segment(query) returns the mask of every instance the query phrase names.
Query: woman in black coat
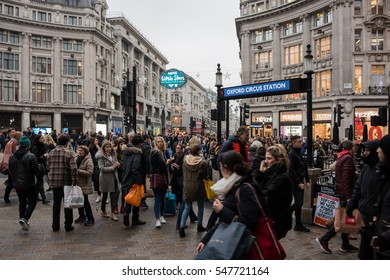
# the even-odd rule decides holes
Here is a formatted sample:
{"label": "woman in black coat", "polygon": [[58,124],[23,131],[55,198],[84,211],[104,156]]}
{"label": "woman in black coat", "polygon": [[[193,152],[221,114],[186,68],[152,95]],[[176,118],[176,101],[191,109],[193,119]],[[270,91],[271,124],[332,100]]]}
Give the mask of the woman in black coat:
{"label": "woman in black coat", "polygon": [[[238,216],[238,222],[245,224],[249,230],[253,230],[260,216],[260,211],[256,196],[256,193],[251,185],[251,172],[248,166],[244,161],[242,155],[232,150],[223,153],[219,156],[220,168],[223,178],[211,187],[219,197],[213,202],[213,210],[218,216],[220,222],[230,224],[235,216]],[[213,227],[203,238],[197,248],[197,251],[200,252],[208,241],[209,241],[216,227]],[[235,197],[237,190],[240,190],[239,194],[240,202],[239,204],[240,212],[238,211],[236,198]]]}
{"label": "woman in black coat", "polygon": [[[46,169],[46,157],[47,153],[46,152],[47,150],[44,143],[44,136],[40,134],[36,134],[38,135],[35,135],[33,141],[32,140],[31,152],[35,155],[37,159],[39,164],[42,164]],[[37,181],[36,185],[37,191],[41,196],[43,204],[47,204],[51,201],[47,200],[44,188],[44,173],[38,173],[40,174],[36,175]]]}
{"label": "woman in black coat", "polygon": [[256,176],[255,178],[259,185],[259,192],[265,201],[264,207],[267,214],[274,222],[274,229],[279,239],[284,238],[292,226],[292,214],[289,209],[292,201],[291,180],[287,172],[288,164],[288,156],[286,151],[282,145],[278,144],[268,148],[266,154],[265,159],[261,163],[258,172],[255,172]]}

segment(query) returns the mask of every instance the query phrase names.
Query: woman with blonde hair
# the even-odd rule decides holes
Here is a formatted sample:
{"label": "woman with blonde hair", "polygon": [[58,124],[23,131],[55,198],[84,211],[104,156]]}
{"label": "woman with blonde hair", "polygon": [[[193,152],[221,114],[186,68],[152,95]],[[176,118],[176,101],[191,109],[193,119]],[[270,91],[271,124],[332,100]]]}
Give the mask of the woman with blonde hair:
{"label": "woman with blonde hair", "polygon": [[99,189],[102,194],[101,206],[102,216],[106,218],[110,217],[106,211],[106,205],[108,194],[110,194],[111,210],[111,219],[114,221],[118,221],[118,218],[115,213],[115,207],[118,199],[119,189],[120,189],[117,170],[120,168],[120,163],[118,162],[116,154],[111,143],[106,140],[103,144],[99,154],[95,154],[98,161],[98,165],[100,173],[99,176]]}
{"label": "woman with blonde hair", "polygon": [[265,209],[267,214],[274,222],[274,229],[279,239],[284,238],[292,226],[292,214],[290,210],[292,199],[292,189],[290,177],[287,172],[289,164],[288,154],[282,144],[277,144],[269,147],[266,152],[265,159],[262,161],[258,170],[255,170],[255,178],[259,185],[259,195],[265,199]]}
{"label": "woman with blonde hair", "polygon": [[46,134],[44,137],[43,142],[45,146],[46,152],[48,153],[56,147],[56,142],[55,142],[50,134]]}
{"label": "woman with blonde hair", "polygon": [[165,203],[165,196],[167,191],[168,185],[168,166],[173,162],[173,158],[170,158],[168,153],[166,149],[166,145],[165,141],[163,137],[157,136],[154,140],[154,147],[151,153],[151,169],[150,171],[151,177],[159,178],[166,181],[166,187],[156,188],[152,183],[151,185],[154,195],[154,212],[156,220],[156,228],[161,228],[161,224],[167,223],[163,216],[164,209]]}

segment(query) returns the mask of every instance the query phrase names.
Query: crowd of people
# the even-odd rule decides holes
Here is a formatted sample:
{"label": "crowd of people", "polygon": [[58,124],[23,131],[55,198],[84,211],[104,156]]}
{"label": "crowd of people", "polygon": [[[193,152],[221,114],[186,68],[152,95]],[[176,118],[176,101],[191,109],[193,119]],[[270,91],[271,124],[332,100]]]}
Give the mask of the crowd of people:
{"label": "crowd of people", "polygon": [[[121,213],[124,226],[142,226],[147,222],[140,217],[140,208],[149,208],[144,197],[138,207],[125,202],[126,195],[134,184],[142,185],[146,190],[149,184],[154,197],[153,210],[156,230],[167,225],[164,216],[167,193],[173,193],[176,206],[177,219],[175,224],[179,238],[185,238],[188,217],[191,223],[197,223],[197,233],[207,232],[196,249],[199,253],[207,244],[219,222],[229,224],[234,219],[246,225],[249,230],[253,230],[260,215],[258,199],[272,221],[277,238],[283,239],[291,230],[309,234],[310,228],[302,223],[301,212],[305,190],[311,186],[306,163],[307,146],[302,136],[278,137],[261,137],[249,138],[249,129],[243,126],[238,129],[237,133],[218,143],[215,137],[191,136],[187,134],[173,133],[169,136],[140,135],[133,132],[123,135],[96,133],[64,133],[36,134],[29,128],[24,132],[12,130],[2,134],[1,145],[4,152],[0,168],[1,172],[8,175],[4,197],[5,203],[11,203],[9,196],[13,188],[19,197],[19,224],[23,230],[28,231],[30,219],[39,200],[44,204],[51,204],[45,193],[51,190],[53,199],[52,231],[61,230],[61,209],[64,209],[64,228],[67,233],[74,230],[73,223],[82,223],[86,226],[93,226],[96,222],[88,196],[95,192],[99,195],[95,203],[100,203],[99,216],[118,222]],[[355,208],[363,214],[364,226],[361,231],[360,247],[349,244],[350,236],[342,234],[341,252],[358,252],[359,259],[390,259],[390,179],[390,134],[379,140],[357,143],[346,140],[337,146],[329,140],[316,138],[313,146],[314,166],[323,169],[328,158],[334,160],[336,194],[350,217]],[[63,207],[64,189],[68,185],[79,185],[83,191],[84,207],[78,209],[78,217],[74,220],[72,209]],[[217,197],[212,203],[212,214],[204,218],[204,204],[207,199],[204,183],[206,179],[214,179],[213,189]],[[329,241],[336,235],[335,227],[330,225],[328,231],[316,240],[323,251],[330,255]],[[197,205],[197,213],[192,209],[195,201]],[[49,188],[44,190],[45,181]]]}

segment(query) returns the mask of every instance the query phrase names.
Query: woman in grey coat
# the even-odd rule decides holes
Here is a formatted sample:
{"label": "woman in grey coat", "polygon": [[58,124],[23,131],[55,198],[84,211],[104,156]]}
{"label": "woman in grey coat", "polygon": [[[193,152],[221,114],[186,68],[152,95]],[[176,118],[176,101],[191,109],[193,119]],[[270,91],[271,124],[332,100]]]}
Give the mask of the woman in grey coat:
{"label": "woman in grey coat", "polygon": [[117,159],[116,155],[111,143],[107,141],[102,146],[100,154],[95,156],[98,161],[99,173],[99,189],[102,194],[101,208],[102,214],[101,212],[102,217],[108,218],[109,216],[106,211],[106,204],[108,193],[110,193],[111,213],[111,219],[114,221],[118,221],[118,218],[115,213],[115,207],[118,199],[119,191],[119,183],[117,169],[120,168],[120,164]]}

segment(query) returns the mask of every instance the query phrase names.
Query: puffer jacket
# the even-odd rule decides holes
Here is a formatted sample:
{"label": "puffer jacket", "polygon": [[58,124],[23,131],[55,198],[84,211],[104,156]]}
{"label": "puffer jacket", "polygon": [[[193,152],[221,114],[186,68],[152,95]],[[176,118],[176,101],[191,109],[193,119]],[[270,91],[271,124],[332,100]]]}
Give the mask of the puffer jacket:
{"label": "puffer jacket", "polygon": [[144,185],[143,173],[145,169],[142,158],[143,154],[142,149],[137,147],[132,146],[130,147],[124,147],[122,151],[124,157],[123,158],[122,184],[122,188],[125,189],[125,194],[132,186],[132,185],[136,183],[140,185]]}
{"label": "puffer jacket", "polygon": [[184,199],[188,204],[195,201],[205,200],[206,196],[203,179],[206,179],[208,174],[206,162],[203,157],[199,156],[187,155],[184,157],[183,168],[184,187],[183,191]]}
{"label": "puffer jacket", "polygon": [[336,163],[336,181],[335,185],[336,189],[336,194],[342,196],[346,199],[349,200],[352,194],[355,182],[355,173],[356,169],[352,155],[349,151],[344,150],[338,155],[338,159]]}
{"label": "puffer jacket", "polygon": [[38,162],[36,156],[27,150],[23,149],[19,149],[10,157],[9,162],[9,168],[13,184],[16,189],[21,189],[25,188],[26,189],[31,187],[35,187],[35,176],[39,173]]}
{"label": "puffer jacket", "polygon": [[84,195],[89,195],[93,193],[92,177],[94,170],[94,166],[92,158],[90,153],[88,153],[82,160],[82,161],[78,169],[78,184],[81,188],[83,192]]}

